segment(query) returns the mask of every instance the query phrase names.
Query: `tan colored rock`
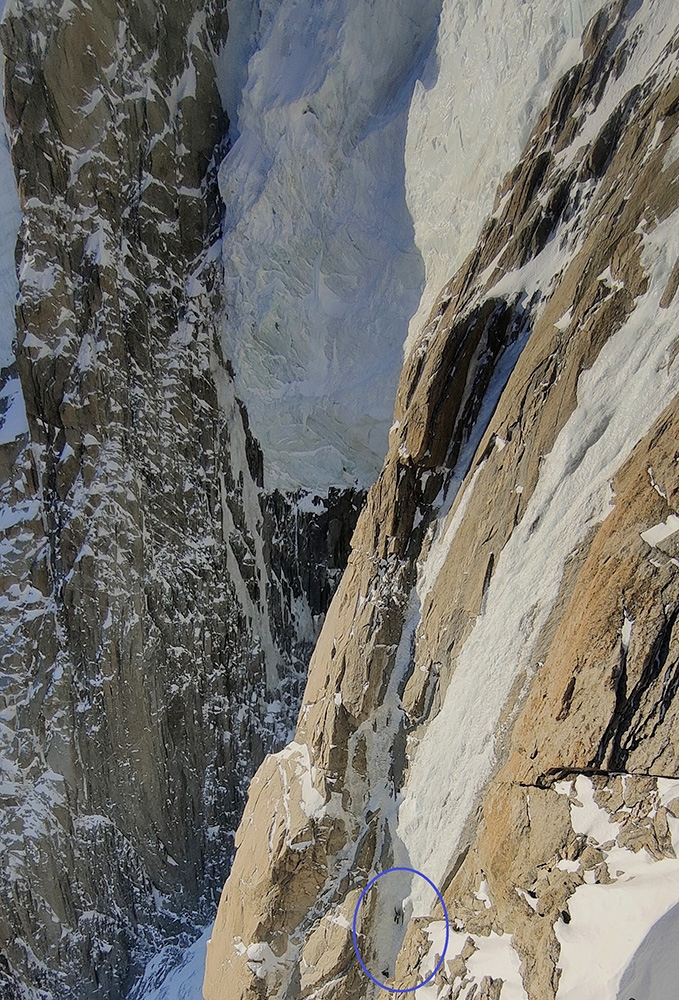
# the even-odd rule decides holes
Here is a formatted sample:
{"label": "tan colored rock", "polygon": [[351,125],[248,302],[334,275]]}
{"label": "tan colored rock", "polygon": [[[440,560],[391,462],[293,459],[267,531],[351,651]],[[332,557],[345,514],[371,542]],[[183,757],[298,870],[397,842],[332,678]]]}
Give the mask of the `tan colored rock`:
{"label": "tan colored rock", "polygon": [[[678,164],[665,165],[667,143],[676,132],[679,79],[668,72],[629,92],[580,150],[576,140],[583,119],[621,68],[626,10],[623,2],[609,4],[585,33],[583,62],[559,82],[520,159],[498,191],[498,214],[488,222],[473,253],[442,291],[401,375],[388,456],[357,525],[351,558],[313,656],[296,739],[308,747],[313,784],[326,805],[321,840],[300,861],[319,886],[319,905],[300,917],[304,889],[284,896],[292,914],[284,924],[296,951],[275,983],[280,999],[299,996],[301,950],[319,931],[324,907],[336,907],[398,855],[390,824],[394,801],[412,773],[408,765],[446,698],[464,643],[481,615],[502,551],[525,516],[545,460],[578,403],[578,383],[650,288],[642,237],[679,207]],[[617,877],[605,860],[611,844],[599,844],[573,828],[571,810],[578,806],[559,784],[588,774],[598,806],[615,815],[623,839],[659,859],[668,850],[662,815],[657,809],[657,776],[678,775],[679,730],[675,685],[679,592],[672,554],[653,552],[640,534],[679,508],[676,472],[679,404],[675,398],[645,434],[619,469],[611,482],[614,503],[604,519],[588,521],[566,564],[557,596],[530,659],[514,680],[495,733],[496,767],[451,846],[443,890],[452,922],[481,949],[489,934],[510,934],[529,1000],[554,1000],[559,983],[557,921],[570,921],[569,899],[586,878],[605,885]],[[256,927],[256,903],[234,904],[232,893],[248,855],[264,840],[267,809],[241,827],[241,846],[223,899],[206,969],[205,1000],[219,1000],[230,942]],[[445,515],[433,500],[451,481],[456,461],[472,430],[504,349],[518,337],[527,338]],[[552,245],[569,242],[572,219],[578,218],[578,243],[572,257],[535,292],[501,295],[499,282]],[[501,987],[487,975],[473,981],[460,954],[441,971],[452,997],[495,996]],[[419,917],[407,926],[397,968],[401,976],[416,976],[426,928]],[[367,986],[334,964],[322,988],[315,979],[310,998],[332,985],[334,1000],[360,1000]],[[259,995],[238,973],[237,1000]],[[492,905],[481,905],[476,891],[486,879]],[[270,942],[270,930],[263,924],[252,944]],[[582,455],[603,429],[593,426]],[[440,546],[441,536],[455,528],[450,545]],[[527,633],[536,607],[525,607]],[[671,302],[671,282],[657,298]],[[558,156],[575,142],[572,160]],[[279,898],[275,874],[268,887]],[[370,913],[361,932],[371,935]]]}

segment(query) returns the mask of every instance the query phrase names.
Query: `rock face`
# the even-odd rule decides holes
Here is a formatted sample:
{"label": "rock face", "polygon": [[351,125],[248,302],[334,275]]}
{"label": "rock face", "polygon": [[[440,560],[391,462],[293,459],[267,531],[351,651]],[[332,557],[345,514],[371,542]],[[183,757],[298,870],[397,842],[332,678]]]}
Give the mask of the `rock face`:
{"label": "rock face", "polygon": [[309,653],[344,563],[362,495],[349,491],[307,501],[262,493],[262,457],[216,335],[221,307],[220,206],[216,177],[228,127],[216,85],[214,58],[228,31],[223,5],[190,0],[170,4],[15,0],[2,23],[7,117],[23,215],[18,247],[17,364],[28,414],[29,434],[2,446],[2,620],[0,842],[0,991],[4,997],[84,998],[125,996],[148,955],[167,943],[179,948],[209,919],[228,865],[247,782],[266,752],[286,743]]}
{"label": "rock face", "polygon": [[[559,81],[518,163],[499,186],[495,206],[475,249],[441,293],[401,375],[388,457],[359,520],[349,561],[314,653],[294,742],[264,762],[253,781],[208,953],[205,1000],[275,997],[350,1000],[384,994],[367,980],[354,956],[350,927],[360,893],[372,875],[395,865],[417,868],[441,886],[453,927],[445,963],[424,997],[498,998],[504,985],[530,1000],[616,995],[620,978],[640,940],[627,936],[612,956],[603,956],[587,905],[616,927],[634,875],[651,923],[679,900],[677,809],[677,612],[677,520],[679,165],[679,19],[670,4],[619,1],[606,5],[584,31],[581,61]],[[389,894],[370,896],[358,913],[358,941],[368,969],[391,986],[414,987],[433,970],[444,943],[442,913],[415,878],[398,896],[405,920],[393,922]]]}

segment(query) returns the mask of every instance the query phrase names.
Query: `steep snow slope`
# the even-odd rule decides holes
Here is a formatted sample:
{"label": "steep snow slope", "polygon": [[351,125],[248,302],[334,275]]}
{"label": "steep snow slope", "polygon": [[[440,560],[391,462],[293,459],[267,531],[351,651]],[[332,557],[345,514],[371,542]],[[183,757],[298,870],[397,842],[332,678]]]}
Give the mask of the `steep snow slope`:
{"label": "steep snow slope", "polygon": [[435,84],[428,89],[423,82],[417,82],[410,108],[405,156],[407,201],[415,229],[415,241],[425,261],[426,284],[418,310],[409,324],[409,346],[418,335],[444,282],[459,266],[469,252],[492,205],[498,180],[517,158],[558,77],[580,58],[580,36],[585,24],[601,5],[600,0],[487,0],[472,3],[444,0],[437,46],[426,74],[438,73]]}

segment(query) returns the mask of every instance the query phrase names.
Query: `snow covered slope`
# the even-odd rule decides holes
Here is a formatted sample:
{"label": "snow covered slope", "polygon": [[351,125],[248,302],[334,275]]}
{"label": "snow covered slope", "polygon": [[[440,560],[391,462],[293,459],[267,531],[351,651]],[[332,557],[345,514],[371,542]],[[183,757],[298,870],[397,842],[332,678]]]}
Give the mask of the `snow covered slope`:
{"label": "snow covered slope", "polygon": [[405,156],[407,202],[415,228],[415,242],[425,261],[426,284],[419,307],[409,324],[408,346],[416,339],[444,282],[460,265],[472,247],[492,206],[498,180],[515,162],[557,79],[580,58],[580,36],[585,25],[601,5],[600,0],[486,0],[480,3],[462,3],[458,0],[444,0],[437,45],[424,79],[435,76],[435,85],[417,82],[410,108]]}
{"label": "snow covered slope", "polygon": [[414,245],[412,223],[405,204],[404,149],[408,110],[413,86],[435,41],[440,0],[337,0],[263,1],[253,40],[239,47],[233,31],[223,59],[251,50],[245,84],[235,109],[236,137],[219,173],[226,213],[223,252],[226,291],[225,352],[233,361],[239,393],[247,400],[252,426],[264,450],[266,487],[327,489],[328,485],[370,484],[383,458],[408,318],[417,306],[423,279],[422,261]]}

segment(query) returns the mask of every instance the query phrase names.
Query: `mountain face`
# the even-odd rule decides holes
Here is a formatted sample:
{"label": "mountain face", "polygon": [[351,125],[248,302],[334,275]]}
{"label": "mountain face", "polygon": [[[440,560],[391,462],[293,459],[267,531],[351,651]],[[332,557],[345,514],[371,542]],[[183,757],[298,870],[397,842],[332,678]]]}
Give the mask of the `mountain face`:
{"label": "mountain face", "polygon": [[[517,162],[498,187],[495,205],[472,252],[440,292],[401,372],[387,458],[358,521],[349,562],[316,644],[294,741],[266,759],[253,780],[208,952],[204,997],[354,999],[383,995],[361,970],[352,943],[352,920],[366,968],[392,990],[417,987],[434,969],[450,936],[444,962],[421,996],[472,999],[658,996],[678,972],[668,959],[659,973],[652,956],[671,950],[679,912],[678,625],[677,531],[679,251],[679,16],[671,3],[618,0],[605,6],[585,28],[579,58],[557,83]],[[439,886],[449,914],[449,935],[441,904],[421,879],[402,876],[356,905],[371,878],[391,867],[415,868]]]}
{"label": "mountain face", "polygon": [[150,956],[167,944],[180,950],[210,918],[229,862],[247,783],[265,753],[284,745],[295,716],[308,657],[345,559],[362,495],[344,489],[314,499],[262,491],[263,463],[217,332],[222,305],[221,214],[216,171],[226,148],[227,123],[217,86],[216,55],[228,31],[222,6],[202,3],[18,2],[8,7],[2,26],[6,113],[23,217],[16,252],[19,280],[16,363],[29,429],[2,446],[2,715],[0,991],[4,997],[122,997]]}
{"label": "mountain face", "polygon": [[356,933],[365,966],[381,982],[409,988],[442,967],[417,996],[479,1000],[665,997],[679,970],[666,962],[679,925],[677,663],[679,159],[678,14],[669,0],[541,0],[351,0],[9,0],[0,28],[8,141],[21,212],[0,156],[0,208],[0,461],[0,993],[9,1000],[176,1000],[160,985],[169,965],[187,955],[202,963],[202,938],[229,870],[207,956],[205,1000],[364,998],[380,995],[355,958],[350,927],[363,888],[387,867],[416,868],[440,888],[450,920],[423,879],[385,876],[358,909]]}

